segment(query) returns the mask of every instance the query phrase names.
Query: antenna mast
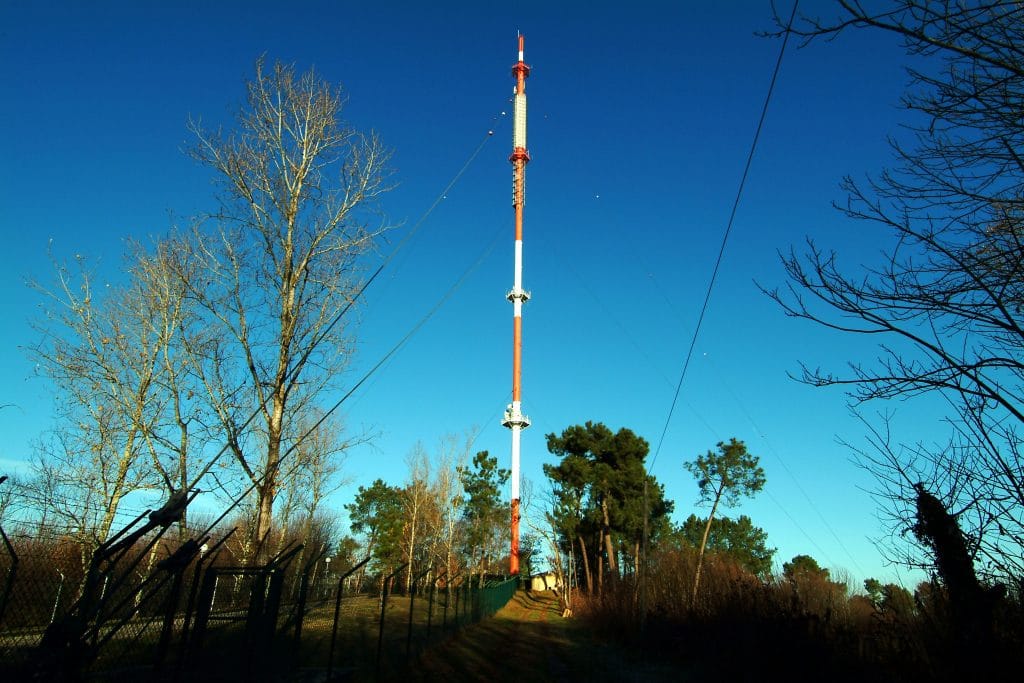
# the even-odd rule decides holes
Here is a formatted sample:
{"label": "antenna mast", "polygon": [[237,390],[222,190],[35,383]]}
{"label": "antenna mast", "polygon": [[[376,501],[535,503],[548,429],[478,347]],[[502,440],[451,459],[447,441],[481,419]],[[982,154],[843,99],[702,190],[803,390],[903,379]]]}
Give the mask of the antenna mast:
{"label": "antenna mast", "polygon": [[518,61],[512,68],[512,74],[516,81],[514,93],[513,124],[513,151],[509,159],[513,167],[513,203],[515,218],[514,285],[506,297],[513,305],[512,403],[507,406],[501,424],[511,430],[511,527],[510,575],[519,575],[520,472],[520,443],[521,431],[530,425],[530,419],[521,412],[521,368],[522,306],[530,297],[530,293],[522,288],[523,214],[525,199],[525,168],[530,159],[526,144],[526,105],[525,82],[531,68],[524,63],[524,37],[520,34],[518,38]]}

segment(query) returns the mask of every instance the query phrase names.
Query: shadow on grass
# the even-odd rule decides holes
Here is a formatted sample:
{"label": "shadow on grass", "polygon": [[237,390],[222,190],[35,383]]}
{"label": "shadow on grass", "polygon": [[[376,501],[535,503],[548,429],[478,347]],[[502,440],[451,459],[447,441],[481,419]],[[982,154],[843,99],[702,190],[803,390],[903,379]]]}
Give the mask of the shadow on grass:
{"label": "shadow on grass", "polygon": [[489,681],[519,683],[524,680],[553,681],[680,681],[680,672],[642,663],[621,649],[595,641],[579,621],[562,618],[558,599],[548,593],[528,593],[520,590],[509,604],[493,617],[461,632],[447,642],[429,650],[403,679],[415,681]]}

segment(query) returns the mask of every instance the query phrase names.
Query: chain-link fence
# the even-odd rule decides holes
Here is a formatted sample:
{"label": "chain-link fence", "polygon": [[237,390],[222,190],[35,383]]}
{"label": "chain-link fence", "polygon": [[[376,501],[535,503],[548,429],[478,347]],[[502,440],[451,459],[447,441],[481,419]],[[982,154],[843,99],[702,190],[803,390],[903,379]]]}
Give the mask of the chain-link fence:
{"label": "chain-link fence", "polygon": [[384,575],[367,573],[369,558],[352,567],[332,568],[323,550],[316,552],[294,543],[261,564],[233,565],[223,548],[232,531],[217,538],[183,539],[168,533],[167,516],[143,514],[89,554],[67,538],[42,539],[28,534],[2,535],[0,553],[0,680],[134,680],[140,677],[159,680],[268,680],[310,668],[329,678],[351,673],[364,680],[396,678],[414,664],[421,651],[467,625],[494,613],[508,602],[517,587],[516,579],[447,573],[444,569],[398,567]]}

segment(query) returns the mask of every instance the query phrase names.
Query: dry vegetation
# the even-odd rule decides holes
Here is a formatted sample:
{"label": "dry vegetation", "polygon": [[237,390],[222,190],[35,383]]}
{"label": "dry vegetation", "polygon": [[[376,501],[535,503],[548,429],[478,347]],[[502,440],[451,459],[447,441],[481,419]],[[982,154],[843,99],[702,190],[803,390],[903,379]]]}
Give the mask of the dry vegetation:
{"label": "dry vegetation", "polygon": [[744,680],[919,681],[956,680],[985,671],[1019,670],[1024,639],[1024,612],[1018,595],[1006,595],[996,601],[983,656],[978,642],[966,640],[951,613],[948,591],[933,584],[921,583],[903,612],[873,602],[862,594],[851,594],[847,586],[823,576],[776,577],[762,582],[725,557],[716,554],[705,560],[703,586],[698,603],[690,606],[688,596],[696,561],[695,551],[673,551],[653,556],[648,586],[646,620],[641,613],[643,590],[629,582],[616,585],[601,598],[583,596],[575,599],[576,615],[602,637],[629,644],[647,657],[671,663],[677,670],[690,672],[696,680]]}

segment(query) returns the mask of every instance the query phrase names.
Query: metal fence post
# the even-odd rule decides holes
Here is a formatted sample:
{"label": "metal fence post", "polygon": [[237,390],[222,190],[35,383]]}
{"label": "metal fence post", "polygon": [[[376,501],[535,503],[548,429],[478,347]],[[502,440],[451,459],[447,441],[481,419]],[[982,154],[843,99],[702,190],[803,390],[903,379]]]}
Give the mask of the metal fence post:
{"label": "metal fence post", "polygon": [[158,667],[163,663],[169,648],[173,633],[176,609],[180,598],[186,566],[182,566],[176,569],[172,581],[172,586],[167,599],[163,623],[155,657],[155,662]]}
{"label": "metal fence post", "polygon": [[[483,586],[470,587],[471,594],[470,611],[471,611],[470,620],[471,623],[476,623],[481,619],[480,608],[481,593],[483,589]],[[481,575],[481,584],[483,580],[483,575]]]}
{"label": "metal fence post", "polygon": [[443,633],[447,632],[447,616],[449,608],[451,596],[451,589],[452,583],[459,575],[445,577],[445,601],[443,615],[442,631]]}
{"label": "metal fence post", "polygon": [[430,590],[428,602],[428,608],[426,632],[426,641],[429,642],[432,623],[432,615],[435,597],[437,582],[441,577],[447,575],[447,569],[444,569],[442,574],[433,578],[430,583]]}
{"label": "metal fence post", "polygon": [[310,574],[320,560],[327,552],[326,546],[324,546],[319,553],[314,555],[311,560],[305,566],[302,572],[299,584],[299,591],[295,615],[296,621],[294,629],[294,650],[296,657],[298,656],[308,596],[310,579]]}
{"label": "metal fence post", "polygon": [[[0,594],[0,623],[3,623],[4,614],[13,588],[14,581],[17,571],[19,562],[19,558],[3,528],[0,525],[0,538],[11,560],[11,564],[6,576],[3,590]],[[9,478],[5,475],[0,478],[0,486]]]}
{"label": "metal fence post", "polygon": [[417,590],[417,583],[433,569],[429,568],[417,576],[411,581],[409,597],[409,607],[407,633],[406,650],[406,660],[408,660],[410,654],[413,623],[415,594]]}
{"label": "metal fence post", "polygon": [[344,582],[348,577],[368,563],[371,558],[367,557],[342,575],[339,579],[335,604],[334,617],[329,648],[326,680],[331,680],[333,672],[334,660],[334,653],[336,641],[341,602],[343,593],[343,586]]}
{"label": "metal fence post", "polygon": [[218,567],[211,566],[205,572],[199,594],[191,641],[187,649],[188,656],[195,657],[202,648],[213,605],[214,594],[218,577]]}
{"label": "metal fence post", "polygon": [[[179,656],[177,668],[179,671],[184,666],[189,649],[189,640],[193,632],[192,629],[198,617],[196,612],[198,603],[200,586],[206,586],[203,570],[204,562],[208,561],[211,569],[214,562],[219,555],[219,549],[236,532],[238,527],[234,527],[210,548],[205,542],[199,547],[199,560],[195,562],[193,576],[185,608],[179,645]],[[216,577],[214,577],[210,591],[206,601],[206,611],[207,615],[212,608],[216,587]]]}
{"label": "metal fence post", "polygon": [[382,590],[381,611],[379,626],[377,654],[376,655],[376,675],[379,680],[381,659],[383,644],[385,615],[390,582],[397,575],[408,566],[408,563],[404,563],[397,569],[383,580]]}
{"label": "metal fence post", "polygon": [[454,595],[455,601],[453,611],[453,627],[456,632],[459,628],[460,620],[459,610],[460,606],[460,597],[462,592],[461,585],[455,588]]}

